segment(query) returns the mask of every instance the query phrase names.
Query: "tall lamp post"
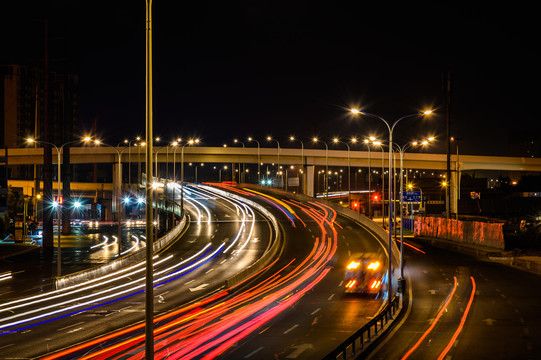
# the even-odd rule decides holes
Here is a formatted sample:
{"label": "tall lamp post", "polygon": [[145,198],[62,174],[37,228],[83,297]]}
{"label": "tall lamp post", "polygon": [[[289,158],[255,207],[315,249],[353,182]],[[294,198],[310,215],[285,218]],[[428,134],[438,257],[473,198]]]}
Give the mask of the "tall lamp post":
{"label": "tall lamp post", "polygon": [[117,231],[119,254],[121,253],[121,233],[122,211],[121,200],[122,178],[122,165],[121,156],[123,151],[119,151],[117,147],[104,143],[99,140],[94,140],[95,145],[101,145],[112,148],[116,151],[118,157],[118,161],[117,165],[118,169],[117,179],[118,187],[118,192],[115,200],[117,216],[118,224],[118,229]]}
{"label": "tall lamp post", "polygon": [[404,246],[403,231],[403,176],[404,178],[403,169],[403,156],[406,150],[411,147],[420,145],[424,146],[428,144],[428,140],[425,140],[419,143],[419,142],[414,141],[401,146],[395,143],[395,146],[399,152],[400,156],[400,173],[399,171],[400,181],[399,199],[400,209],[400,218],[401,222],[400,231],[400,277],[399,281],[402,282],[404,281],[404,272],[403,250]]}
{"label": "tall lamp post", "polygon": [[389,143],[388,141],[389,149],[389,232],[389,249],[388,288],[388,310],[391,317],[392,317],[391,307],[392,303],[392,238],[392,205],[392,186],[393,182],[392,163],[392,156],[393,133],[396,125],[406,118],[415,117],[422,115],[429,115],[433,112],[430,109],[422,113],[417,113],[406,115],[401,117],[391,124],[382,117],[362,111],[358,109],[351,109],[351,113],[356,115],[359,114],[378,119],[386,125],[389,133]]}
{"label": "tall lamp post", "polygon": [[328,175],[329,177],[328,170],[328,144],[325,142],[321,140],[320,140],[316,137],[314,137],[313,140],[314,143],[321,142],[325,145],[325,175],[324,182],[325,190],[326,200],[328,200]]}
{"label": "tall lamp post", "polygon": [[[280,170],[280,146],[279,141],[275,139],[270,136],[268,136],[267,139],[267,141],[275,141],[277,144],[277,166],[278,164],[277,171],[277,175],[279,174]],[[283,188],[283,184],[281,184],[281,188]]]}
{"label": "tall lamp post", "polygon": [[181,216],[185,215],[184,214],[184,163],[184,147],[188,145],[193,145],[199,143],[199,139],[189,139],[181,148]]}
{"label": "tall lamp post", "polygon": [[362,142],[367,146],[368,152],[368,212],[370,220],[372,218],[371,205],[372,200],[371,197],[371,162],[370,143],[370,139],[366,139]]}
{"label": "tall lamp post", "polygon": [[146,0],[146,71],[145,75],[146,79],[146,113],[145,117],[146,123],[146,170],[145,193],[146,223],[146,267],[145,290],[145,359],[154,359],[154,336],[153,332],[154,328],[153,319],[154,315],[153,266],[153,215],[152,211],[153,195],[152,187],[153,179],[152,168],[153,140],[153,110],[152,85],[152,0]]}
{"label": "tall lamp post", "polygon": [[257,150],[258,166],[258,184],[261,185],[261,176],[260,167],[261,163],[260,158],[260,143],[256,140],[251,137],[248,137],[247,140],[251,142],[252,141],[256,142],[257,146]]}
{"label": "tall lamp post", "polygon": [[140,141],[142,137],[138,136],[136,138],[131,140],[125,139],[124,142],[128,144],[128,183],[131,188],[131,154],[130,147],[132,142],[135,141]]}
{"label": "tall lamp post", "polygon": [[[239,181],[240,183],[244,183],[245,181],[245,164],[244,162],[241,170],[240,163],[239,162],[239,170],[240,174],[239,177]],[[243,146],[242,147],[244,151],[245,146],[244,142],[237,140],[239,139],[234,139],[234,141],[232,141],[236,144],[239,143]]]}
{"label": "tall lamp post", "polygon": [[290,141],[299,141],[301,145],[301,168],[303,176],[302,175],[303,181],[302,180],[303,185],[302,191],[303,193],[305,192],[304,185],[304,146],[303,142],[299,139],[295,138],[294,136],[290,136]]}
{"label": "tall lamp post", "polygon": [[58,238],[57,261],[57,277],[61,277],[61,207],[59,202],[61,197],[61,154],[64,146],[71,144],[77,143],[82,141],[87,142],[91,140],[90,137],[86,137],[82,140],[76,140],[67,142],[62,145],[58,147],[54,144],[50,142],[43,141],[39,141],[31,138],[27,139],[27,143],[35,143],[46,144],[52,146],[56,149],[57,155],[57,181],[58,187],[56,207],[57,213],[57,226],[58,232],[57,236]]}
{"label": "tall lamp post", "polygon": [[348,152],[348,207],[351,206],[351,196],[350,177],[350,145],[345,142],[341,141],[337,138],[334,138],[333,141],[336,144],[341,143],[345,145],[346,145]]}

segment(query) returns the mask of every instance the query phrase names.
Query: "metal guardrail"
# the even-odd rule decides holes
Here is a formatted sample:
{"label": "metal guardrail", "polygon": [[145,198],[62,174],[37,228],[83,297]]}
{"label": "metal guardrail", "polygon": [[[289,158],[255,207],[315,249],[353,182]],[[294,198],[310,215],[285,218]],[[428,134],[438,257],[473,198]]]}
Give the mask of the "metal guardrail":
{"label": "metal guardrail", "polygon": [[372,342],[373,338],[378,336],[386,329],[386,325],[393,321],[402,309],[402,298],[396,295],[391,302],[391,308],[388,303],[385,308],[367,323],[334,350],[322,359],[325,360],[344,360],[353,358],[353,359],[360,355]]}

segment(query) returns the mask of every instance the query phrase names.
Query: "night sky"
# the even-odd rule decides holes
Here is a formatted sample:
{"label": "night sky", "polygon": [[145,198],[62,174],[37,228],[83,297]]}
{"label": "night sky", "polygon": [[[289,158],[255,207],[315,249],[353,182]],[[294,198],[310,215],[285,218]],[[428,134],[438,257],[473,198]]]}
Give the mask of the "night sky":
{"label": "night sky", "polygon": [[[465,154],[508,155],[510,142],[518,140],[539,140],[541,127],[537,111],[539,72],[538,38],[533,9],[474,5],[466,7],[425,8],[387,3],[368,5],[364,2],[262,1],[171,1],[155,0],[153,7],[154,59],[154,133],[168,139],[176,137],[200,137],[205,146],[220,146],[225,142],[253,136],[263,144],[267,134],[275,137],[287,148],[289,135],[299,136],[309,148],[309,139],[316,134],[323,138],[376,135],[385,138],[387,133],[382,123],[374,119],[352,119],[346,111],[352,106],[359,106],[392,122],[402,116],[430,107],[437,109],[437,115],[427,120],[406,120],[397,127],[394,138],[402,144],[416,136],[435,135],[442,141],[435,151],[444,152],[445,120],[442,97],[442,75],[450,71],[453,79],[451,117],[453,135],[461,138],[460,151]],[[56,71],[79,74],[80,118],[83,129],[91,130],[94,117],[99,123],[98,135],[113,145],[126,138],[145,134],[145,1],[23,1],[5,12],[1,28],[2,49],[0,63],[43,64],[43,18],[49,18],[51,68]]]}

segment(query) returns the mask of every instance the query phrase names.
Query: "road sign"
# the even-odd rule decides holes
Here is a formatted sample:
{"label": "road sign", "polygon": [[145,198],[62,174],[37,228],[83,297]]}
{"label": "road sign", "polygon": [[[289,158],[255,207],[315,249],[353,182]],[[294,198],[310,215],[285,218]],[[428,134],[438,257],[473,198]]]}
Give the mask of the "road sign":
{"label": "road sign", "polygon": [[403,202],[408,203],[421,203],[421,199],[422,195],[421,191],[403,191],[402,196],[402,198]]}

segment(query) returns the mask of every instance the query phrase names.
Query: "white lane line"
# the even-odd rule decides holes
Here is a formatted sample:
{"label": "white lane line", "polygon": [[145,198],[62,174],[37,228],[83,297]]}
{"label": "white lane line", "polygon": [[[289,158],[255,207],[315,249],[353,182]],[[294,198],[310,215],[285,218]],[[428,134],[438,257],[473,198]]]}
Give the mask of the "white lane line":
{"label": "white lane line", "polygon": [[341,281],[338,286],[339,287],[341,287],[343,285],[343,281]]}
{"label": "white lane line", "polygon": [[311,315],[314,315],[322,309],[318,308],[316,310],[311,313]]}
{"label": "white lane line", "polygon": [[72,327],[80,325],[84,323],[84,321],[82,322],[76,323],[59,329],[56,331],[59,332]]}
{"label": "white lane line", "polygon": [[215,269],[213,268],[209,269],[209,270],[204,273],[207,274],[213,271]]}
{"label": "white lane line", "polygon": [[287,330],[282,333],[285,334],[286,334],[298,327],[298,324],[296,324]]}
{"label": "white lane line", "polygon": [[15,343],[10,344],[3,346],[0,347],[0,351],[1,349],[5,349],[6,348],[14,345],[14,344]]}
{"label": "white lane line", "polygon": [[330,295],[328,299],[329,301],[336,295],[334,293]]}
{"label": "white lane line", "polygon": [[184,284],[184,285],[188,285],[196,280],[193,279],[189,281]]}
{"label": "white lane line", "polygon": [[262,347],[260,347],[257,349],[245,356],[243,357],[246,359],[250,357],[258,352],[264,348]]}
{"label": "white lane line", "polygon": [[84,329],[83,327],[79,327],[81,328],[77,328],[69,331],[66,333],[70,333],[70,334]]}

